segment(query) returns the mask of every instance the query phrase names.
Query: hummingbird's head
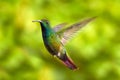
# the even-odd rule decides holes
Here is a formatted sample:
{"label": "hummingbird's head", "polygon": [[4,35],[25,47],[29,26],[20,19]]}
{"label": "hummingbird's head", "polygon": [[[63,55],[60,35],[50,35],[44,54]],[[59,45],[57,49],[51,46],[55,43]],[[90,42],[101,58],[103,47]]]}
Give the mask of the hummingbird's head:
{"label": "hummingbird's head", "polygon": [[45,19],[40,19],[42,20],[34,20],[31,22],[39,22],[41,25],[42,26],[46,27],[49,26],[49,21]]}

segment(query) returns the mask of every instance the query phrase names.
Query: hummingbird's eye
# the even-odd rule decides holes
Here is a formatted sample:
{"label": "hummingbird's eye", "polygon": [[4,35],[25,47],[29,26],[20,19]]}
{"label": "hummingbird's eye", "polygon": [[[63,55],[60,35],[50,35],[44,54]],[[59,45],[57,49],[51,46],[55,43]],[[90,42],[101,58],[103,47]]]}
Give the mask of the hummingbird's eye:
{"label": "hummingbird's eye", "polygon": [[47,22],[46,20],[46,24],[49,24],[48,20]]}

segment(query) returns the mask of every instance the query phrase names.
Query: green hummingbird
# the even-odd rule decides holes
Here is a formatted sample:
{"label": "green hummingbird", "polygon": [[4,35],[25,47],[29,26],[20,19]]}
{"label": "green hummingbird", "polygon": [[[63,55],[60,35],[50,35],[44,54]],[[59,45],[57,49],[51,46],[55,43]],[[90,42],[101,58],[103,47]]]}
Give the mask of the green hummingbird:
{"label": "green hummingbird", "polygon": [[69,68],[73,70],[79,69],[78,68],[74,63],[70,57],[68,55],[64,46],[71,38],[73,36],[75,36],[73,35],[77,32],[84,26],[91,21],[97,17],[91,17],[93,18],[89,18],[84,20],[80,22],[78,22],[74,24],[69,26],[70,27],[64,28],[65,25],[66,27],[66,23],[62,23],[57,25],[53,28],[51,26],[48,20],[44,19],[40,20],[34,20],[31,22],[39,22],[41,26],[43,41],[46,48],[50,54],[56,57],[65,65]]}

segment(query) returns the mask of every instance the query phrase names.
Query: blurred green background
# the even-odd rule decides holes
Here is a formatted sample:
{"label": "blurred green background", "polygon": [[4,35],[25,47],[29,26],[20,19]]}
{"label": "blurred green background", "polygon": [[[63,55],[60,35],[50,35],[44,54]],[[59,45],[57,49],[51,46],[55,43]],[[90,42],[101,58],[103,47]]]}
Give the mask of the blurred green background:
{"label": "blurred green background", "polygon": [[[120,80],[120,9],[120,0],[0,0],[0,80]],[[79,21],[89,17],[93,17],[94,16],[98,16],[97,19],[91,22],[78,33],[66,46],[67,51],[79,68],[77,71],[73,71],[67,68],[55,58],[48,53],[44,46],[41,34],[41,29],[38,23],[32,23],[32,20],[38,20],[43,18],[47,18],[50,22],[52,26],[60,23],[65,22],[72,24]]]}

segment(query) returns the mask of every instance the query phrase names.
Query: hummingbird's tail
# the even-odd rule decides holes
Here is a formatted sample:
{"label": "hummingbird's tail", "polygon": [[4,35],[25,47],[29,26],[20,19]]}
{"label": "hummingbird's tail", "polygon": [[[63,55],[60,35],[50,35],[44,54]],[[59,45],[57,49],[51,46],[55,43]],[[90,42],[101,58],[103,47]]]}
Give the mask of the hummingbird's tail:
{"label": "hummingbird's tail", "polygon": [[67,57],[66,61],[65,59],[63,63],[68,67],[73,70],[79,69],[77,67],[72,60],[68,57]]}
{"label": "hummingbird's tail", "polygon": [[63,64],[67,66],[69,68],[73,70],[79,69],[78,68],[70,58],[71,57],[68,57],[65,53],[64,58],[62,55],[62,59],[60,56],[59,59],[62,60]]}

